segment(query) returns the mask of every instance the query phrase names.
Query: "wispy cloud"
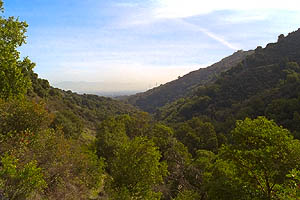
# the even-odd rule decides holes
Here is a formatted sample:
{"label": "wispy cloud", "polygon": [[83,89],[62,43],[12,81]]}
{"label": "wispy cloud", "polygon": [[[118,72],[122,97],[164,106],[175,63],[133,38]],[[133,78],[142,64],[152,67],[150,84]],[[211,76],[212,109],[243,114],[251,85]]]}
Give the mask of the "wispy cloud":
{"label": "wispy cloud", "polygon": [[230,43],[220,36],[206,29],[194,24],[190,23],[183,19],[177,19],[176,21],[180,23],[182,25],[186,27],[195,31],[198,31],[204,34],[210,38],[229,48],[229,49],[236,50],[241,49],[235,45]]}

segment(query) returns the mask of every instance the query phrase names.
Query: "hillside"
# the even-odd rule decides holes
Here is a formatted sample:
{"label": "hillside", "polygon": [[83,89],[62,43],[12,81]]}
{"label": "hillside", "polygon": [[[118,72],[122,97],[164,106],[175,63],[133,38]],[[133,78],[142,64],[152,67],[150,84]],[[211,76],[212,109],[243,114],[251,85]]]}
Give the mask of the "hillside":
{"label": "hillside", "polygon": [[202,68],[198,70],[189,73],[181,77],[176,80],[172,81],[158,87],[152,89],[143,93],[139,93],[135,95],[128,97],[127,101],[132,104],[146,111],[151,113],[155,112],[158,108],[163,106],[175,100],[185,96],[193,91],[194,88],[200,85],[211,83],[216,80],[216,79],[222,72],[226,71],[239,63],[247,57],[253,53],[253,51],[244,51],[240,50],[216,63],[206,68]]}
{"label": "hillside", "polygon": [[280,35],[277,43],[268,44],[266,48],[258,47],[253,54],[249,56],[236,66],[222,74],[214,83],[203,86],[199,86],[194,92],[187,97],[176,101],[166,106],[156,113],[157,118],[170,122],[184,121],[192,118],[198,116],[213,123],[218,132],[227,132],[233,127],[236,120],[248,117],[254,118],[263,115],[275,120],[279,124],[293,131],[295,135],[299,135],[300,129],[299,125],[300,101],[300,30],[291,33],[287,36]]}
{"label": "hillside", "polygon": [[133,106],[129,104],[109,98],[95,95],[87,94],[78,94],[71,91],[66,91],[56,88],[52,87],[47,80],[40,79],[36,73],[31,72],[30,77],[31,77],[32,87],[28,92],[28,96],[30,99],[34,99],[39,102],[40,101],[44,102],[48,111],[54,114],[54,122],[53,126],[57,126],[60,125],[64,127],[66,131],[73,135],[80,134],[84,129],[86,133],[87,132],[95,132],[97,124],[106,119],[112,116],[126,114],[132,114],[141,112]]}

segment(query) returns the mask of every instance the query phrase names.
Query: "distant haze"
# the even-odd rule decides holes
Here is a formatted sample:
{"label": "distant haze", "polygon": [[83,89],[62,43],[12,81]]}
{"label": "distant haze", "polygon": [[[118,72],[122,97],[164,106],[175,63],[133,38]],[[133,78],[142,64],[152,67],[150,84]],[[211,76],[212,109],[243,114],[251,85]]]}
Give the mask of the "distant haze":
{"label": "distant haze", "polygon": [[17,16],[29,24],[27,35],[27,44],[20,48],[21,56],[27,56],[37,64],[35,70],[41,78],[47,79],[58,87],[80,92],[135,91],[144,91],[148,89],[175,79],[189,72],[215,63],[239,49],[248,50],[277,41],[278,35],[285,34],[298,29],[300,25],[300,12],[299,0],[272,1],[268,0],[261,1],[257,0],[245,1],[231,0],[225,1],[213,0],[209,1],[191,0],[115,0],[111,1],[99,0],[5,0],[5,16]]}
{"label": "distant haze", "polygon": [[129,83],[107,82],[75,82],[67,81],[65,82],[61,82],[52,84],[56,87],[66,90],[71,90],[71,91],[83,94],[83,93],[90,94],[94,94],[102,96],[107,96],[112,97],[126,95],[130,95],[145,91],[154,87],[159,85],[152,85],[150,82],[149,84],[143,83]]}

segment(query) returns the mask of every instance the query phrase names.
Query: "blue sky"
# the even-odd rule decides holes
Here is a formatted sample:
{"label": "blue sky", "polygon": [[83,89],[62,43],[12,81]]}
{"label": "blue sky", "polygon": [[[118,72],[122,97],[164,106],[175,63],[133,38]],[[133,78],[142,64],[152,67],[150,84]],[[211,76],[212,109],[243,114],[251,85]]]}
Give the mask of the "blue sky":
{"label": "blue sky", "polygon": [[55,84],[66,81],[103,83],[104,87],[89,88],[85,90],[145,90],[158,84],[162,84],[188,72],[214,63],[240,49],[246,50],[253,49],[257,46],[264,46],[270,42],[276,42],[278,34],[285,34],[300,28],[300,4],[295,0],[277,1],[261,0],[243,1],[229,0],[225,1],[215,0],[205,1],[193,0],[65,0],[6,0],[4,3],[7,16],[18,16],[29,23],[27,44],[20,49],[23,56],[29,56],[31,60],[37,63],[35,70],[41,77],[49,80],[51,84]]}

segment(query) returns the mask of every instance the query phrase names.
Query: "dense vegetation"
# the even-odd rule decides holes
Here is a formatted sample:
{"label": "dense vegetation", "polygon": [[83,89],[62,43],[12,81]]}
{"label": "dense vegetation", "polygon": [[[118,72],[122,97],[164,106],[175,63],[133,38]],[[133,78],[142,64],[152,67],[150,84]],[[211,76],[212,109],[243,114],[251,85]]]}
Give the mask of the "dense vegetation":
{"label": "dense vegetation", "polygon": [[[223,73],[215,82],[195,87],[188,96],[164,107],[156,114],[165,121],[159,121],[152,116],[127,104],[110,99],[91,95],[81,95],[52,88],[46,80],[39,79],[33,71],[34,65],[28,58],[21,60],[17,48],[25,42],[26,23],[12,17],[8,18],[0,17],[0,183],[0,199],[20,200],[57,199],[104,199],[127,200],[149,199],[182,200],[226,200],[230,199],[259,200],[267,199],[296,200],[300,198],[300,141],[294,138],[290,131],[296,136],[299,131],[300,118],[299,103],[299,52],[300,33],[296,32],[285,38],[281,36],[278,44],[271,44],[266,49],[258,48],[255,53],[227,72]],[[285,128],[278,126],[275,122],[282,124]],[[273,120],[258,115],[265,115]],[[0,7],[2,11],[2,1]]]}
{"label": "dense vegetation", "polygon": [[286,37],[280,35],[277,43],[267,45],[265,49],[258,47],[253,54],[248,57],[236,66],[221,75],[214,83],[203,86],[199,86],[192,94],[185,98],[180,99],[172,103],[167,105],[156,113],[158,118],[170,122],[178,122],[188,120],[194,117],[199,117],[206,121],[213,123],[218,133],[227,133],[233,128],[235,121],[247,117],[254,118],[260,116],[266,116],[293,132],[296,137],[299,137],[300,127],[299,115],[300,111],[299,103],[300,93],[299,81],[300,73],[299,61],[300,49],[300,29],[298,31],[291,33]]}
{"label": "dense vegetation", "polygon": [[108,98],[102,97],[95,95],[86,94],[82,95],[77,94],[70,91],[65,91],[55,88],[51,87],[48,81],[43,79],[40,79],[37,74],[30,70],[29,76],[32,83],[32,87],[27,91],[27,96],[36,101],[41,101],[46,102],[47,108],[50,112],[55,114],[55,118],[52,127],[60,125],[64,127],[65,133],[66,131],[71,135],[78,135],[83,129],[88,132],[95,132],[96,128],[98,122],[104,120],[106,117],[122,114],[136,113],[139,110],[128,104]]}

